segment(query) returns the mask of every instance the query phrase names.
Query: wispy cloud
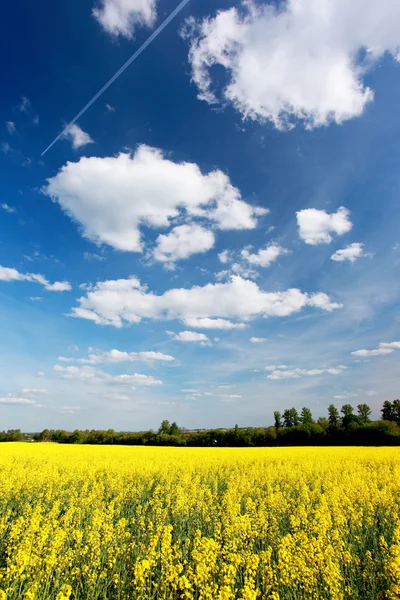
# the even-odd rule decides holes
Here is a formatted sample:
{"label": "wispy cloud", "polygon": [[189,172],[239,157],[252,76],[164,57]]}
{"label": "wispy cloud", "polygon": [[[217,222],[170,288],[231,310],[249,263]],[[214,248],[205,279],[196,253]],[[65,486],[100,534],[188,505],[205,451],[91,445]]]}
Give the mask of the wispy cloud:
{"label": "wispy cloud", "polygon": [[15,213],[17,212],[15,208],[10,206],[6,203],[3,203],[0,205],[3,210],[10,214]]}
{"label": "wispy cloud", "polygon": [[12,121],[6,121],[5,124],[7,130],[10,135],[14,135],[16,132],[16,126],[14,122]]}
{"label": "wispy cloud", "polygon": [[21,102],[18,106],[19,111],[27,115],[35,126],[39,124],[39,118],[32,108],[31,102],[30,101],[27,97],[23,96],[21,100]]}
{"label": "wispy cloud", "polygon": [[67,128],[64,132],[62,136],[63,139],[69,140],[72,144],[73,149],[78,149],[87,145],[94,143],[94,141],[89,134],[83,131],[77,124],[73,124]]}

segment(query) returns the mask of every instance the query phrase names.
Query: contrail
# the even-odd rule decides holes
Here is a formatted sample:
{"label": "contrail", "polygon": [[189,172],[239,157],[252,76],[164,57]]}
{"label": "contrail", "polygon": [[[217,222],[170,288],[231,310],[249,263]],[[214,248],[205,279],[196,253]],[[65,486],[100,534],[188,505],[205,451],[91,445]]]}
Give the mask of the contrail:
{"label": "contrail", "polygon": [[41,155],[42,156],[65,134],[70,127],[76,123],[76,122],[91,106],[112,84],[130,65],[150,44],[164,29],[174,18],[190,0],[182,0],[180,3],[154,32],[149,37],[140,47],[121,67],[92,98],[83,108],[59,134],[43,152]]}

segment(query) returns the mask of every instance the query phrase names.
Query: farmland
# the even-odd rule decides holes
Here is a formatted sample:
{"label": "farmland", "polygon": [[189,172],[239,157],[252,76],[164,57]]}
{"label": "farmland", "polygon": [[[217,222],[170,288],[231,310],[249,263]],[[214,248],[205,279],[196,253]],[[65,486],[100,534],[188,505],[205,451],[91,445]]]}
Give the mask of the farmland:
{"label": "farmland", "polygon": [[326,599],[396,599],[400,592],[400,461],[397,448],[161,448],[9,443],[1,445],[0,464],[0,600],[57,600],[144,599],[253,600],[260,597],[271,600]]}

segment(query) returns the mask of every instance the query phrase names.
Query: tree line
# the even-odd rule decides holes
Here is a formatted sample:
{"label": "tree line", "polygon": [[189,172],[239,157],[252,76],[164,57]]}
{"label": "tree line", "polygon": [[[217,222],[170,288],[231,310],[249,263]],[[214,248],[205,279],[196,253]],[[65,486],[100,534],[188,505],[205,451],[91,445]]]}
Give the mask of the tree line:
{"label": "tree line", "polygon": [[400,445],[400,400],[384,401],[381,412],[382,416],[381,420],[371,421],[371,408],[365,403],[357,405],[356,410],[349,404],[344,404],[339,411],[332,403],[328,408],[327,417],[321,417],[314,421],[310,408],[304,407],[299,414],[296,408],[285,409],[282,413],[274,411],[274,426],[253,428],[240,428],[237,424],[234,428],[199,430],[189,431],[165,420],[161,424],[158,431],[116,432],[112,429],[106,430],[77,430],[70,432],[63,430],[45,430],[34,435],[24,434],[19,430],[10,430],[6,432],[0,432],[0,441],[20,441],[27,440],[39,442],[54,442],[68,444],[91,444],[169,446],[181,446],[206,447],[210,446],[231,447],[321,445]]}

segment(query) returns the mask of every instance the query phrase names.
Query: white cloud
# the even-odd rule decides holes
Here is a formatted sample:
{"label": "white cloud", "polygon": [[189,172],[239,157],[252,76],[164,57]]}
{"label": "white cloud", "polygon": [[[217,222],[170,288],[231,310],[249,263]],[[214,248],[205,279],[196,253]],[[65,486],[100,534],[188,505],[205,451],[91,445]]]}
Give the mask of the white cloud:
{"label": "white cloud", "polygon": [[235,276],[228,283],[209,283],[203,286],[194,286],[188,289],[182,288],[170,289],[159,296],[147,290],[137,278],[114,280],[100,282],[88,289],[86,295],[78,299],[79,306],[72,310],[71,316],[91,320],[98,324],[107,324],[122,328],[123,323],[138,323],[144,318],[180,319],[183,323],[186,318],[248,318],[252,316],[288,316],[299,311],[308,306],[316,307],[329,312],[342,306],[337,303],[331,302],[330,297],[323,293],[307,294],[296,288],[275,292],[265,292],[254,282]]}
{"label": "white cloud", "polygon": [[391,354],[395,350],[400,348],[400,342],[394,341],[396,342],[381,342],[377,348],[371,350],[365,349],[361,349],[353,352],[350,354],[357,356],[375,356]]}
{"label": "white cloud", "polygon": [[[279,366],[268,375],[267,376],[268,379],[278,380],[283,379],[289,379],[298,378],[306,376],[316,376],[324,374],[328,374],[337,375],[341,374],[347,367],[343,365],[338,365],[340,366],[330,368],[314,369],[309,370],[297,368],[293,369],[286,369],[284,365]],[[269,370],[268,366],[266,370]]]}
{"label": "white cloud", "polygon": [[280,370],[284,369],[288,369],[288,366],[286,365],[270,365],[263,368],[265,369],[263,370],[271,372],[279,369]]}
{"label": "white cloud", "polygon": [[35,374],[39,377],[44,377],[45,373],[43,371],[39,371]]}
{"label": "white cloud", "polygon": [[157,14],[156,11],[156,0],[101,0],[99,7],[93,9],[92,14],[98,21],[106,32],[114,36],[120,35],[130,39],[133,37],[136,25],[151,27],[155,23]]}
{"label": "white cloud", "polygon": [[13,268],[8,268],[0,266],[0,281],[4,281],[8,282],[13,281],[24,281],[35,282],[40,284],[44,286],[47,291],[68,291],[72,289],[70,283],[65,281],[63,282],[57,282],[50,284],[48,280],[42,275],[38,274],[30,274],[32,273],[23,274],[19,272]]}
{"label": "white cloud", "polygon": [[226,264],[230,261],[230,251],[226,249],[227,250],[225,250],[218,254],[218,259],[219,259],[221,263]]}
{"label": "white cloud", "polygon": [[167,331],[168,335],[174,340],[186,343],[189,342],[198,342],[202,345],[210,345],[211,343],[209,339],[205,334],[189,331],[184,331],[177,333]]}
{"label": "white cloud", "polygon": [[5,211],[10,214],[15,213],[16,213],[16,209],[10,206],[6,203],[2,203],[1,206],[1,208]]}
{"label": "white cloud", "polygon": [[107,111],[111,113],[116,111],[115,107],[114,107],[111,105],[107,103],[106,102],[105,106],[107,110]]}
{"label": "white cloud", "polygon": [[53,369],[61,378],[69,380],[77,380],[92,383],[103,383],[128,385],[151,386],[157,386],[162,384],[163,382],[151,376],[143,374],[129,374],[111,375],[100,369],[89,366],[71,366],[63,367],[59,365],[54,365]]}
{"label": "white cloud", "polygon": [[23,96],[21,100],[21,102],[18,106],[18,109],[29,117],[34,125],[38,125],[39,123],[39,118],[35,113],[32,108],[31,102],[28,98]]}
{"label": "white cloud", "polygon": [[330,214],[323,210],[319,210],[314,208],[302,210],[296,213],[297,221],[299,229],[299,235],[307,244],[314,245],[325,243],[330,243],[332,240],[331,232],[341,236],[351,230],[352,224],[349,218],[349,211],[344,207],[340,207],[335,213]]}
{"label": "white cloud", "polygon": [[221,92],[224,100],[230,102],[246,118],[272,122],[277,129],[289,129],[301,120],[307,129],[344,121],[361,115],[367,104],[373,100],[373,91],[364,84],[364,76],[387,51],[398,61],[400,54],[400,5],[392,0],[355,0],[351,3],[347,0],[288,0],[284,3],[257,4],[251,0],[243,3],[241,7],[218,11],[215,18],[206,18],[198,22],[192,18],[188,20],[184,36],[190,39],[189,59],[192,67],[192,79],[199,89],[199,98],[211,104],[218,102],[210,69],[219,64],[227,71],[227,83]]}
{"label": "white cloud", "polygon": [[132,398],[126,395],[114,392],[110,392],[104,395],[108,399],[115,401],[128,401]]}
{"label": "white cloud", "polygon": [[105,257],[96,253],[88,252],[84,252],[84,254],[83,256],[85,260],[93,260],[98,261],[100,262],[105,260]]}
{"label": "white cloud", "polygon": [[58,411],[63,414],[71,414],[71,415],[75,414],[75,412],[82,410],[82,407],[80,406],[63,406],[59,408]]}
{"label": "white cloud", "polygon": [[282,255],[289,254],[289,250],[275,244],[271,244],[264,249],[261,249],[256,253],[251,254],[248,249],[243,249],[241,252],[241,256],[247,261],[253,265],[263,267],[267,267],[277,260],[278,257]]}
{"label": "white cloud", "polygon": [[24,388],[20,391],[22,395],[31,395],[35,396],[39,395],[39,396],[48,394],[48,392],[46,388]]}
{"label": "white cloud", "polygon": [[0,404],[9,405],[34,405],[36,401],[29,399],[17,397],[0,397]]}
{"label": "white cloud", "polygon": [[159,235],[156,241],[156,246],[153,253],[155,259],[162,262],[174,262],[181,259],[185,259],[196,253],[205,253],[213,247],[215,242],[215,237],[213,232],[197,224],[184,224],[174,228],[167,234]]}
{"label": "white cloud", "polygon": [[98,243],[105,243],[119,250],[141,252],[143,245],[139,228],[143,225],[154,228],[169,227],[171,219],[183,214],[188,218],[201,217],[210,220],[220,229],[254,229],[257,225],[257,217],[267,213],[265,209],[249,205],[241,199],[240,191],[231,184],[229,178],[221,171],[217,170],[204,175],[195,163],[176,163],[166,158],[161,150],[141,144],[133,155],[122,153],[115,157],[82,157],[77,163],[69,162],[43,187],[43,192],[59,203],[63,210],[82,226],[84,236]]}
{"label": "white cloud", "polygon": [[252,343],[263,343],[269,340],[266,339],[268,338],[258,337],[250,337],[249,340]]}
{"label": "white cloud", "polygon": [[400,342],[398,341],[394,341],[396,342],[382,342],[380,343],[380,347],[394,349],[400,349]]}
{"label": "white cloud", "polygon": [[205,329],[231,330],[234,329],[242,329],[248,326],[244,323],[235,323],[225,319],[214,319],[206,317],[198,318],[189,317],[184,319],[184,324],[192,328]]}
{"label": "white cloud", "polygon": [[76,124],[69,126],[65,131],[62,136],[63,139],[69,140],[72,144],[73,149],[78,149],[88,144],[94,143],[94,141],[89,134],[85,132]]}
{"label": "white cloud", "polygon": [[366,255],[363,251],[363,243],[353,243],[348,246],[342,249],[337,250],[331,257],[331,259],[338,262],[342,262],[346,260],[351,262],[355,262],[359,258]]}
{"label": "white cloud", "polygon": [[68,363],[76,362],[82,364],[115,364],[123,362],[131,362],[140,361],[151,362],[156,361],[167,362],[171,362],[175,360],[172,356],[159,352],[152,351],[130,352],[120,351],[116,349],[112,349],[111,351],[103,352],[98,351],[89,353],[88,358],[69,358],[60,356],[57,360],[61,362],[70,362]]}
{"label": "white cloud", "polygon": [[5,123],[7,130],[10,135],[14,135],[16,132],[16,128],[15,123],[11,121],[10,121],[5,122]]}

